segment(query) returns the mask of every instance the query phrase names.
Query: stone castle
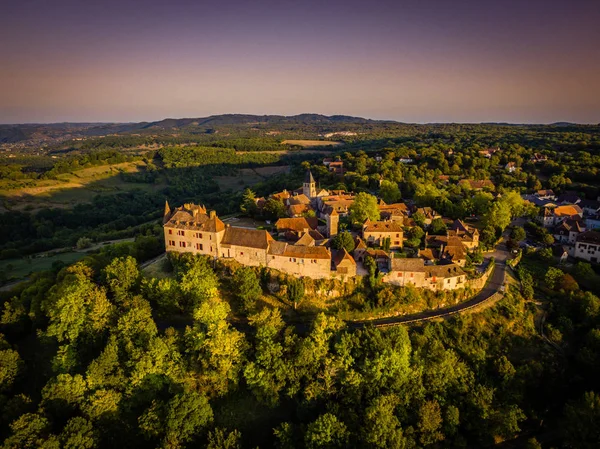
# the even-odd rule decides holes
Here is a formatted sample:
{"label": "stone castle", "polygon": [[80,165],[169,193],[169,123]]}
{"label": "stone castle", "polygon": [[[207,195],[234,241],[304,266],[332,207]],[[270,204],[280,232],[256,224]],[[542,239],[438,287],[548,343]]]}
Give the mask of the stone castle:
{"label": "stone castle", "polygon": [[[166,250],[173,252],[188,252],[220,259],[233,259],[246,266],[263,266],[296,276],[306,276],[311,278],[348,277],[367,273],[362,264],[367,256],[372,257],[385,275],[384,281],[400,285],[409,285],[436,290],[446,290],[464,287],[467,275],[462,269],[467,251],[478,246],[478,232],[458,220],[453,223],[446,236],[431,236],[426,239],[428,247],[423,256],[411,259],[394,257],[394,252],[373,248],[387,245],[392,251],[403,248],[404,228],[414,226],[408,206],[403,203],[389,205],[380,200],[379,207],[382,221],[365,221],[360,235],[355,236],[356,247],[352,255],[345,250],[336,250],[330,247],[330,241],[338,232],[339,218],[347,215],[354,200],[354,193],[318,189],[312,173],[308,171],[301,190],[277,192],[270,197],[283,202],[290,217],[280,219],[275,223],[276,237],[264,230],[232,226],[221,221],[214,211],[209,211],[203,206],[189,203],[172,210],[166,202],[163,220]],[[422,213],[427,211],[429,216],[435,216],[434,210],[414,209]],[[256,204],[259,209],[266,199],[257,197]]]}

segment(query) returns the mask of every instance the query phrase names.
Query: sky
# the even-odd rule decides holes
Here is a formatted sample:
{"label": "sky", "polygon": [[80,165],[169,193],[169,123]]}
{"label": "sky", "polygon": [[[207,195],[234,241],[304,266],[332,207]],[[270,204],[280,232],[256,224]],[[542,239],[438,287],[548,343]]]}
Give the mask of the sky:
{"label": "sky", "polygon": [[342,114],[415,123],[465,122],[550,123],[560,121],[600,124],[600,1],[596,0],[452,0],[318,0],[178,0],[162,1],[3,0],[0,18],[0,123],[99,122],[155,121],[165,118],[200,117],[224,113],[273,114],[291,115],[302,113]]}

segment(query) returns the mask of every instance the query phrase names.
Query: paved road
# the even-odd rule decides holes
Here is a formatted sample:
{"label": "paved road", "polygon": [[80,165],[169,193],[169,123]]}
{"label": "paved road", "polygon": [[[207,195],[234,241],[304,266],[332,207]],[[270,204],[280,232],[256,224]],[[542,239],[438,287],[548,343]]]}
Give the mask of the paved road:
{"label": "paved road", "polygon": [[494,270],[486,286],[474,297],[469,300],[456,305],[435,310],[426,311],[414,314],[390,317],[372,320],[347,322],[347,325],[352,328],[360,328],[368,326],[383,327],[406,323],[425,321],[436,318],[447,318],[459,312],[470,308],[484,302],[500,290],[505,278],[505,272],[507,268],[506,261],[509,257],[509,252],[506,245],[509,232],[505,231],[502,240],[498,245],[493,253],[488,256],[495,258],[495,265]]}

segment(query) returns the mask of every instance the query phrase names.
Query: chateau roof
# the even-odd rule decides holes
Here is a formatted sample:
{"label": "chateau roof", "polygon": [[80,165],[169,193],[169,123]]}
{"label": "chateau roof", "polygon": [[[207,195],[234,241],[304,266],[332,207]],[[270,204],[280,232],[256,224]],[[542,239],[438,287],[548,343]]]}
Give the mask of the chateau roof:
{"label": "chateau roof", "polygon": [[228,226],[225,230],[225,233],[221,242],[221,246],[228,246],[232,245],[237,246],[242,246],[261,249],[267,249],[270,243],[275,241],[268,232],[264,230],[258,230],[235,227]]}
{"label": "chateau roof", "polygon": [[391,271],[412,272],[422,272],[426,274],[426,277],[431,277],[435,276],[444,278],[464,275],[465,273],[457,264],[435,265],[425,265],[423,259],[417,258],[393,258],[391,265]]}
{"label": "chateau roof", "polygon": [[287,245],[287,243],[286,242],[278,241],[272,241],[269,246],[268,253],[268,254],[273,255],[282,255],[284,252]]}
{"label": "chateau roof", "polygon": [[216,215],[216,214],[211,217],[206,214],[206,210],[203,206],[191,205],[188,204],[181,208],[177,208],[173,214],[165,224],[166,227],[170,227],[180,229],[198,230],[208,232],[220,232],[225,229],[225,225]]}
{"label": "chateau roof", "polygon": [[579,215],[583,213],[582,209],[579,206],[575,205],[565,205],[561,206],[557,206],[557,207],[553,209],[553,214],[556,216],[570,216]]}

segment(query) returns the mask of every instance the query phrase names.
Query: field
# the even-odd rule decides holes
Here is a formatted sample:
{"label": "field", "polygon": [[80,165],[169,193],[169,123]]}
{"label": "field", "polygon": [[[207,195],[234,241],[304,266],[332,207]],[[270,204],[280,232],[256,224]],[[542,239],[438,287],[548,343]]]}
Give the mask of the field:
{"label": "field", "polygon": [[31,273],[48,270],[52,268],[52,264],[57,261],[61,261],[68,265],[73,263],[81,259],[86,256],[86,252],[77,252],[73,251],[54,255],[31,258],[0,260],[0,271],[4,272],[7,279],[21,279],[27,276]]}
{"label": "field", "polygon": [[156,191],[165,187],[164,183],[148,184],[125,182],[118,174],[123,173],[132,173],[142,170],[145,165],[143,161],[116,164],[92,167],[61,175],[55,180],[44,180],[34,181],[32,186],[25,187],[18,189],[6,189],[0,182],[0,196],[5,205],[0,209],[21,210],[31,211],[40,208],[53,207],[60,208],[71,207],[80,203],[89,202],[95,195],[113,194],[118,192],[139,189],[150,191]]}
{"label": "field", "polygon": [[342,142],[334,141],[310,140],[286,140],[281,143],[289,145],[296,145],[304,147],[330,146],[337,146],[342,145]]}

